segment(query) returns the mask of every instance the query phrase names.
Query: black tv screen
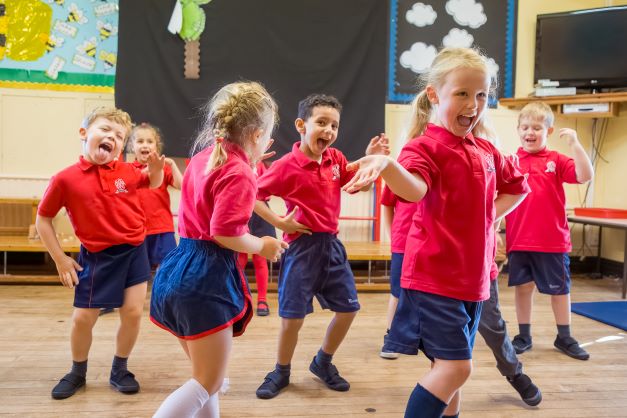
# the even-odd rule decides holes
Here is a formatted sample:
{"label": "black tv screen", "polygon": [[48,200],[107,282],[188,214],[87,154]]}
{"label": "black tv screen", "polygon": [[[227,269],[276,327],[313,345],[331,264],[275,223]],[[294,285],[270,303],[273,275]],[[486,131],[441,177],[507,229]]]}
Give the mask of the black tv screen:
{"label": "black tv screen", "polygon": [[542,79],[559,81],[561,86],[570,86],[584,88],[592,88],[627,87],[627,6],[583,10],[560,13],[538,15],[536,28],[535,81]]}

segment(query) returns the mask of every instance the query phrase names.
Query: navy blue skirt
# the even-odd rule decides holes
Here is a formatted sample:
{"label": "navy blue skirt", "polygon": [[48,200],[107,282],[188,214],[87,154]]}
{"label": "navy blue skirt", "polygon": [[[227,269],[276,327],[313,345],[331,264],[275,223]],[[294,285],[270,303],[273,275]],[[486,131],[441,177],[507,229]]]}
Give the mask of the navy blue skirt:
{"label": "navy blue skirt", "polygon": [[247,281],[236,262],[237,254],[210,241],[181,238],[179,246],[168,254],[160,266],[153,283],[150,309],[150,318],[152,322],[181,339],[197,339],[219,331],[233,325],[233,335],[238,336],[244,333],[245,329],[253,314],[252,301]]}

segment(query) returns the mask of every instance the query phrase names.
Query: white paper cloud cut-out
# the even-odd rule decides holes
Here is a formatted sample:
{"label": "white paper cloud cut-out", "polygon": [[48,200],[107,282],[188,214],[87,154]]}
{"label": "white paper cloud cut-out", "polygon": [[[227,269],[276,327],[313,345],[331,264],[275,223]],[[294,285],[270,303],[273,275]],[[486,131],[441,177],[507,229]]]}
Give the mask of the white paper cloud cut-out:
{"label": "white paper cloud cut-out", "polygon": [[487,57],[486,60],[491,76],[497,79],[499,70],[500,69],[498,64],[493,58]]}
{"label": "white paper cloud cut-out", "polygon": [[464,29],[452,28],[449,32],[443,39],[443,45],[446,47],[463,47],[467,48],[472,46],[474,39],[473,35]]}
{"label": "white paper cloud cut-out", "polygon": [[418,42],[413,44],[409,50],[403,52],[400,57],[400,64],[405,68],[411,69],[415,73],[422,73],[428,70],[437,54],[437,50],[435,46],[426,44],[422,42]]}
{"label": "white paper cloud cut-out", "polygon": [[448,0],[445,7],[448,14],[450,14],[459,25],[468,26],[471,28],[476,29],[483,25],[487,21],[487,17],[484,12],[483,5],[473,0]]}
{"label": "white paper cloud cut-out", "polygon": [[414,4],[411,9],[407,11],[405,16],[407,21],[412,24],[418,27],[424,27],[433,24],[437,16],[437,14],[431,6],[420,2]]}

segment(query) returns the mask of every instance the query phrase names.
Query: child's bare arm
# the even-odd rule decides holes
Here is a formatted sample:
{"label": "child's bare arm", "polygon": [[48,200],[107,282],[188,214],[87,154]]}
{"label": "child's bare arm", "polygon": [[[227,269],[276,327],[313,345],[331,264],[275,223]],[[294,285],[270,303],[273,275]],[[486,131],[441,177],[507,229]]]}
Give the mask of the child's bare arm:
{"label": "child's bare arm", "polygon": [[234,237],[220,236],[214,236],[214,239],[217,241],[223,246],[238,252],[245,253],[259,254],[264,257],[272,261],[277,261],[281,254],[288,248],[288,244],[285,242],[272,237],[266,236],[259,238],[247,233],[241,236]]}
{"label": "child's bare arm", "polygon": [[178,190],[182,189],[181,188],[183,176],[177,165],[172,158],[165,158],[165,164],[169,165],[171,167],[173,179],[172,187],[173,187]]}
{"label": "child's bare arm", "polygon": [[299,208],[297,206],[288,214],[284,217],[279,216],[274,212],[263,202],[259,200],[255,202],[254,212],[267,222],[276,227],[289,234],[298,233],[311,234],[311,230],[307,226],[297,222],[294,218],[295,214]]}
{"label": "child's bare arm", "polygon": [[578,140],[577,134],[575,130],[568,128],[561,128],[559,134],[560,138],[564,137],[571,149],[575,165],[577,180],[580,183],[585,183],[591,180],[593,177],[594,170],[588,155],[583,148]]}
{"label": "child's bare arm", "polygon": [[501,219],[512,211],[524,200],[527,195],[526,193],[517,195],[499,193],[497,197],[494,202],[496,211],[495,223],[500,222]]}
{"label": "child's bare arm", "polygon": [[163,181],[164,175],[163,170],[165,163],[165,158],[163,155],[159,156],[154,151],[149,154],[147,163],[147,167],[148,173],[150,180],[150,188],[156,188],[160,187]]}
{"label": "child's bare arm", "polygon": [[54,261],[62,284],[66,287],[71,288],[78,284],[78,279],[76,271],[82,271],[83,269],[75,260],[64,253],[57,238],[52,222],[52,218],[37,215],[36,222],[36,227],[39,235],[46,248]]}
{"label": "child's bare arm", "polygon": [[391,236],[393,218],[394,216],[394,206],[389,206],[383,205],[383,216],[384,224],[387,229],[388,232]]}
{"label": "child's bare arm", "polygon": [[428,190],[428,186],[420,175],[409,172],[395,160],[388,156],[380,155],[371,155],[362,158],[354,162],[347,165],[347,170],[357,170],[355,176],[342,189],[350,193],[360,190],[363,187],[372,184],[381,175],[394,194],[409,202],[416,202],[422,199]]}

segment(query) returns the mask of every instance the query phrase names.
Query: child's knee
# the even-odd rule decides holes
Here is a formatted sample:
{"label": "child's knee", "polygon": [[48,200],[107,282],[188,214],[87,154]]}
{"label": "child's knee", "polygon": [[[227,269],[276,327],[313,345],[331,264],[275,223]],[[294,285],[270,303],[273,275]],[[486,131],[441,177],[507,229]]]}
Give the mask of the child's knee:
{"label": "child's knee", "polygon": [[281,328],[282,332],[287,333],[298,333],[302,326],[304,322],[304,318],[293,319],[291,318],[282,318],[281,324]]}
{"label": "child's knee", "polygon": [[72,323],[75,328],[84,329],[91,329],[95,324],[97,320],[99,311],[96,309],[75,309],[75,310],[72,316]]}
{"label": "child's knee", "polygon": [[143,312],[143,304],[134,304],[136,305],[124,306],[120,309],[120,320],[123,322],[140,322]]}

